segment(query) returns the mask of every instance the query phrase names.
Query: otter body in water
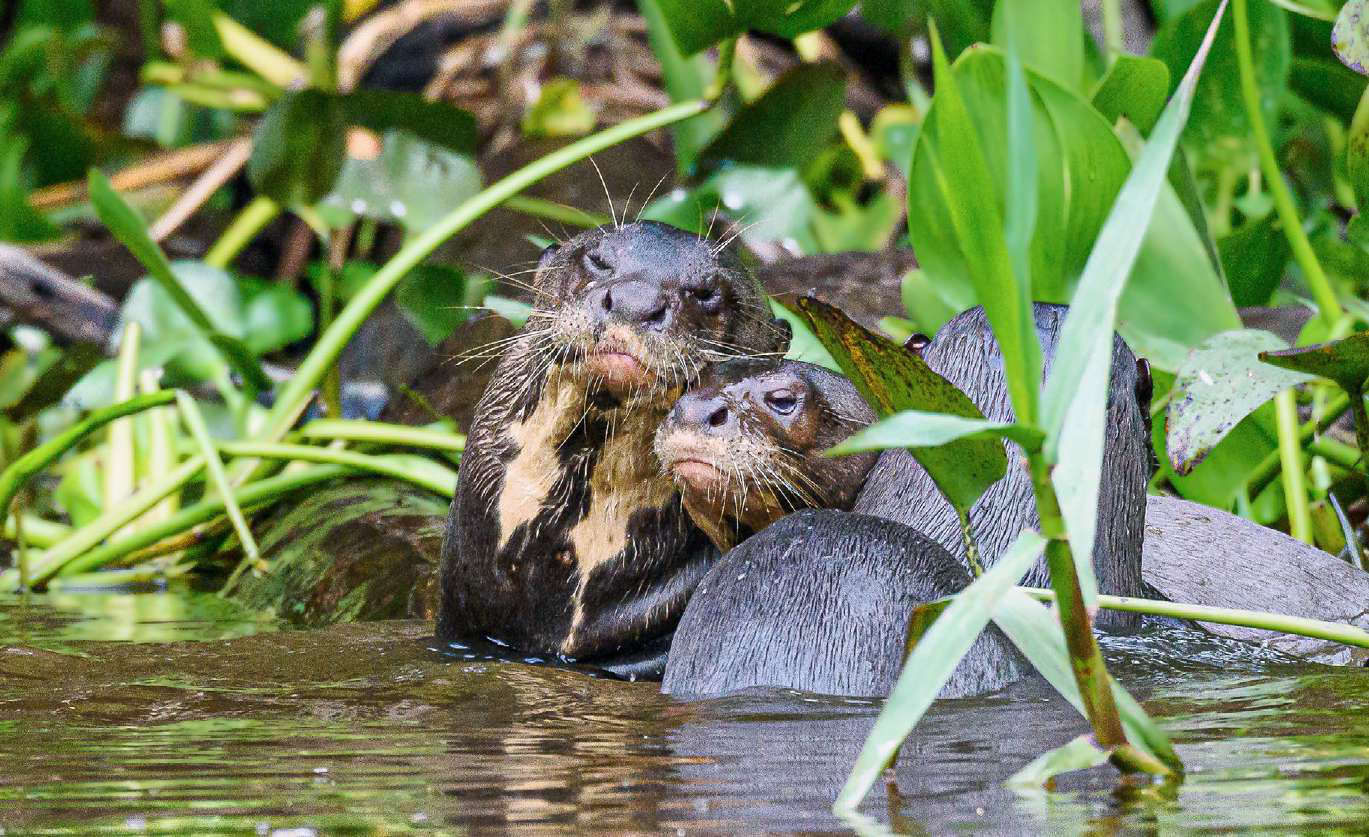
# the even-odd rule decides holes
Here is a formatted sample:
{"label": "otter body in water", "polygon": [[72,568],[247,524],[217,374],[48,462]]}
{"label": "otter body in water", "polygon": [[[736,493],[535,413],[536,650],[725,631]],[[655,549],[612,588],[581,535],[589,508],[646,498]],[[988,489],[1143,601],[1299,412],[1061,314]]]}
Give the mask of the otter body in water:
{"label": "otter body in water", "polygon": [[[783,687],[828,694],[879,696],[886,695],[899,674],[907,622],[916,606],[959,592],[970,582],[969,573],[940,545],[908,527],[891,521],[833,510],[850,506],[877,455],[830,458],[824,452],[873,420],[873,414],[847,378],[801,362],[754,359],[717,363],[676,405],[656,436],[656,454],[683,494],[685,509],[725,555],[701,582],[678,627],[667,662],[663,691],[688,697],[720,694],[754,686]],[[980,637],[941,695],[955,697],[995,690],[1019,678],[1023,670],[1016,652],[994,628]]]}
{"label": "otter body in water", "polygon": [[[1146,487],[1151,461],[1148,415],[1150,392],[1148,375],[1119,336],[1114,342],[1096,536],[1093,561],[1101,593],[1136,597],[1144,594],[1141,578],[1141,549]],[[922,532],[965,561],[958,517],[924,470],[906,450],[890,450],[881,454],[851,510],[893,520]],[[1015,420],[1006,387],[1000,351],[982,308],[976,307],[957,316],[944,325],[920,352],[931,368],[965,392],[988,419],[1009,422]],[[985,567],[991,566],[1024,528],[1039,528],[1030,476],[1016,447],[1006,442],[1009,459],[1008,474],[988,489],[970,511],[971,529]],[[1044,375],[1049,376],[1068,306],[1036,303],[1033,310],[1044,357]],[[1140,622],[1135,614],[1102,611],[1097,622],[1103,628],[1131,630]],[[1042,559],[1022,581],[1029,586],[1049,587],[1049,574]]]}
{"label": "otter body in water", "polygon": [[544,254],[535,275],[531,315],[525,328],[509,341],[473,419],[444,538],[437,634],[441,640],[489,639],[518,650],[611,665],[624,660],[648,669],[657,665],[689,594],[718,554],[710,542],[687,518],[674,483],[660,472],[651,451],[654,433],[680,393],[710,359],[782,351],[788,334],[772,320],[761,287],[730,251],[666,225],[644,222],[589,231]]}

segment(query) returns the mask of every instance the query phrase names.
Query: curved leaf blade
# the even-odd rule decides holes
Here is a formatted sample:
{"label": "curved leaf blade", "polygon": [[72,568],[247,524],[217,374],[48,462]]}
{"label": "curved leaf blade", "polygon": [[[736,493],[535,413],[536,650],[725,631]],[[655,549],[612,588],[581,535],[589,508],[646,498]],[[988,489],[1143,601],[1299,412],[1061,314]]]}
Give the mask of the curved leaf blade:
{"label": "curved leaf blade", "polygon": [[828,455],[837,456],[896,448],[935,447],[959,440],[1010,439],[1029,451],[1038,449],[1044,437],[1040,430],[1013,423],[1007,423],[913,410],[905,410],[883,419],[856,433],[828,451]]}

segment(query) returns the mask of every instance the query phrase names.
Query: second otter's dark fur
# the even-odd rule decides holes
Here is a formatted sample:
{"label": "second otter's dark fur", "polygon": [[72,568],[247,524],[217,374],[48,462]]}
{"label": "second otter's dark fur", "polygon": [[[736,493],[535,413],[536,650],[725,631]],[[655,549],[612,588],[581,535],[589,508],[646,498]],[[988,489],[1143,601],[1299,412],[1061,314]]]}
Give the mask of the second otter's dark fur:
{"label": "second otter's dark fur", "polygon": [[[1148,426],[1149,384],[1138,369],[1136,358],[1119,336],[1114,341],[1096,540],[1093,561],[1102,593],[1125,596],[1142,596],[1141,555],[1146,488],[1151,460]],[[931,537],[957,556],[964,556],[960,526],[953,509],[911,455],[901,450],[886,451],[872,470],[852,510],[901,522]],[[921,352],[933,369],[967,393],[987,418],[1000,421],[1015,420],[1005,385],[1001,354],[982,308],[976,307],[949,320]],[[1031,481],[1019,449],[1005,442],[1009,458],[1008,475],[987,490],[970,512],[971,526],[984,566],[991,566],[1023,528],[1039,528]],[[1045,374],[1049,376],[1068,306],[1036,303],[1033,310],[1045,361]],[[1138,625],[1139,616],[1103,610],[1098,617],[1099,626],[1126,630]],[[1049,576],[1043,559],[1024,578],[1025,585],[1049,587]]]}
{"label": "second otter's dark fur", "polygon": [[509,342],[474,417],[444,538],[438,630],[439,639],[491,639],[520,651],[609,663],[665,644],[692,589],[716,557],[716,550],[686,516],[673,483],[660,472],[650,449],[654,432],[679,394],[709,360],[782,351],[788,334],[774,324],[759,284],[730,251],[666,225],[643,222],[589,231],[545,254],[536,272],[533,311],[525,328]]}

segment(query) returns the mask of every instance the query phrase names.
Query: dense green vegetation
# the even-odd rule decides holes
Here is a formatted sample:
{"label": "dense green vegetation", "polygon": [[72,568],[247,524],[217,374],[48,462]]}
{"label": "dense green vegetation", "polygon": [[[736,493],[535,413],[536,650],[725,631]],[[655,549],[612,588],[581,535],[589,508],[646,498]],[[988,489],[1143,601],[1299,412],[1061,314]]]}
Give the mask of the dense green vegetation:
{"label": "dense green vegetation", "polygon": [[[1369,100],[1361,74],[1367,47],[1356,0],[1152,0],[1147,55],[1128,54],[1119,0],[1100,3],[1102,42],[1092,39],[1076,0],[936,0],[856,3],[852,0],[640,0],[637,4],[670,104],[602,127],[577,79],[548,78],[514,122],[522,138],[560,138],[557,149],[487,185],[479,151],[490,138],[473,114],[441,99],[358,85],[373,3],[250,3],[183,0],[139,3],[135,29],[99,25],[91,3],[22,0],[13,11],[0,55],[0,240],[60,249],[96,219],[147,273],[120,298],[110,358],[30,325],[9,325],[0,370],[3,532],[16,546],[0,587],[30,587],[100,571],[99,584],[197,574],[231,586],[242,572],[269,572],[254,543],[248,517],[302,487],[347,475],[378,472],[450,496],[463,439],[447,421],[421,430],[342,418],[338,357],[387,297],[435,345],[482,303],[516,319],[526,308],[490,292],[491,280],[428,259],[448,240],[500,205],[560,223],[596,224],[596,211],[519,197],[532,184],[632,138],[668,128],[681,186],[647,202],[640,214],[702,231],[721,217],[748,244],[811,254],[912,245],[920,266],[903,280],[904,315],[881,323],[891,339],[934,330],[959,310],[983,304],[1002,347],[1017,423],[993,424],[915,358],[821,304],[801,305],[794,351],[845,370],[887,418],[847,444],[847,450],[911,447],[961,514],[1007,467],[999,438],[1017,443],[1030,464],[1042,523],[930,624],[837,805],[856,804],[979,632],[992,619],[1088,720],[1093,732],[1023,768],[1023,783],[1110,759],[1119,769],[1171,776],[1183,770],[1163,733],[1103,668],[1087,614],[1100,603],[1089,562],[1094,536],[1111,336],[1116,328],[1155,369],[1155,488],[1231,510],[1360,563],[1367,494],[1359,449],[1326,430],[1349,411],[1364,449],[1369,237],[1357,213],[1369,196]],[[846,101],[857,74],[832,61],[823,28],[856,13],[899,46],[898,89],[864,125]],[[276,280],[242,272],[240,255],[286,213],[310,234],[309,263]],[[1031,300],[1072,303],[1055,374],[1043,390]],[[181,147],[210,149],[193,187],[166,196],[144,172]],[[99,106],[113,84],[119,41],[139,33],[137,82],[116,125]],[[494,41],[507,50],[530,25],[568,26],[575,4],[549,3],[550,23],[534,21],[530,2],[512,2]],[[215,230],[195,260],[170,259],[163,248],[171,230],[197,214]],[[1055,613],[1012,584],[1044,550],[1052,573]],[[1238,307],[1268,306],[1296,324],[1294,346],[1270,332],[1243,328]],[[794,58],[782,74],[768,74],[751,47],[762,42]],[[403,242],[381,265],[369,260],[378,234]]]}

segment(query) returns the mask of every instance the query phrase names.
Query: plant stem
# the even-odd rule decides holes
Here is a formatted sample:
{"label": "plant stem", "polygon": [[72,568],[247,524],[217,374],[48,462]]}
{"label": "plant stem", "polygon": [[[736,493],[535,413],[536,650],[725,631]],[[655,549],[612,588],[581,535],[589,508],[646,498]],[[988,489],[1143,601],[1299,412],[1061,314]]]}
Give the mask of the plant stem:
{"label": "plant stem", "polygon": [[220,236],[203,258],[204,263],[224,270],[257,234],[280,213],[281,207],[272,199],[263,195],[258,195],[242,209]]}
{"label": "plant stem", "polygon": [[259,439],[278,440],[288,429],[301,405],[307,403],[310,393],[333,365],[353,335],[407,273],[419,264],[441,244],[490,210],[544,178],[586,157],[627,140],[702,113],[710,106],[707,100],[694,100],[673,105],[652,113],[623,122],[557,150],[510,174],[464,202],[404,245],[352,298],[318,340],[295,374],[280,390]]}
{"label": "plant stem", "polygon": [[463,434],[375,421],[331,419],[319,419],[310,422],[299,431],[300,437],[318,439],[340,439],[356,442],[372,442],[382,444],[456,452],[463,452],[467,438]]}
{"label": "plant stem", "polygon": [[[1341,393],[1327,403],[1324,411],[1319,418],[1309,421],[1302,425],[1298,432],[1299,444],[1308,444],[1317,434],[1326,430],[1350,407],[1349,397]],[[1252,498],[1256,496],[1279,474],[1281,466],[1281,454],[1278,449],[1268,454],[1255,468],[1247,479],[1247,489]]]}
{"label": "plant stem", "polygon": [[40,549],[49,547],[70,534],[71,529],[66,525],[45,519],[32,514],[21,514],[22,522],[22,533],[13,514],[4,521],[3,537],[17,542],[21,539],[29,545]]}
{"label": "plant stem", "polygon": [[[225,506],[221,497],[188,506],[167,520],[119,540],[85,552],[65,566],[62,571],[65,576],[92,571],[139,550],[155,544],[223,514]],[[343,466],[327,465],[304,469],[258,481],[237,491],[234,496],[239,505],[246,507],[276,499],[294,490],[348,474],[352,470]]]}
{"label": "plant stem", "polygon": [[257,563],[260,559],[260,552],[242,511],[234,499],[232,487],[199,408],[191,398],[183,392],[178,391],[176,401],[184,424],[199,447],[209,476],[225,505],[227,515],[238,537],[247,560]]}
{"label": "plant stem", "polygon": [[517,195],[504,202],[503,207],[529,216],[585,228],[591,228],[611,223],[611,217],[598,213],[593,213],[579,208],[548,200],[521,195]]}
{"label": "plant stem", "polygon": [[[1100,606],[1112,610],[1261,629],[1337,642],[1352,646],[1369,648],[1369,632],[1355,626],[1281,614],[1189,604],[1138,598],[1099,595]],[[1037,588],[1021,588],[1027,593],[1040,600],[1050,602],[1055,600],[1055,592]]]}
{"label": "plant stem", "polygon": [[91,433],[118,418],[172,402],[176,396],[173,390],[163,390],[134,398],[122,403],[108,406],[92,412],[85,418],[47,442],[16,460],[0,474],[0,509],[8,509],[15,495],[29,478],[41,471]]}
{"label": "plant stem", "polygon": [[1248,0],[1232,0],[1235,43],[1242,95],[1259,161],[1295,259],[1318,306],[1321,318],[1329,329],[1343,315],[1343,309],[1313,250],[1274,152],[1261,109],[1260,93],[1255,76],[1248,15]]}
{"label": "plant stem", "polygon": [[227,54],[243,65],[277,86],[284,88],[292,88],[303,84],[308,77],[308,67],[224,13],[215,11],[212,15],[212,21]]}
{"label": "plant stem", "polygon": [[1124,25],[1120,5],[1120,0],[1101,0],[1103,31],[1107,62],[1110,67],[1115,61],[1117,56],[1125,51]]}
{"label": "plant stem", "polygon": [[1289,521],[1289,532],[1292,537],[1310,544],[1313,540],[1310,510],[1307,498],[1302,450],[1298,434],[1296,396],[1291,388],[1278,393],[1274,398],[1279,453],[1281,464],[1281,475]]}
{"label": "plant stem", "polygon": [[[1361,463],[1369,450],[1369,413],[1366,409],[1363,388],[1347,393],[1351,401],[1355,424],[1357,446],[1359,450]],[[1364,469],[1368,475],[1369,469]]]}
{"label": "plant stem", "polygon": [[722,42],[719,47],[719,58],[714,77],[705,91],[704,98],[710,102],[717,101],[723,94],[731,82],[733,65],[735,58],[737,42],[737,38],[733,37]]}
{"label": "plant stem", "polygon": [[225,442],[218,445],[221,451],[231,456],[236,456],[342,465],[408,482],[450,499],[454,495],[456,472],[431,460],[423,460],[426,473],[415,467],[414,457],[393,457],[368,455],[353,451],[294,444],[241,442]]}

